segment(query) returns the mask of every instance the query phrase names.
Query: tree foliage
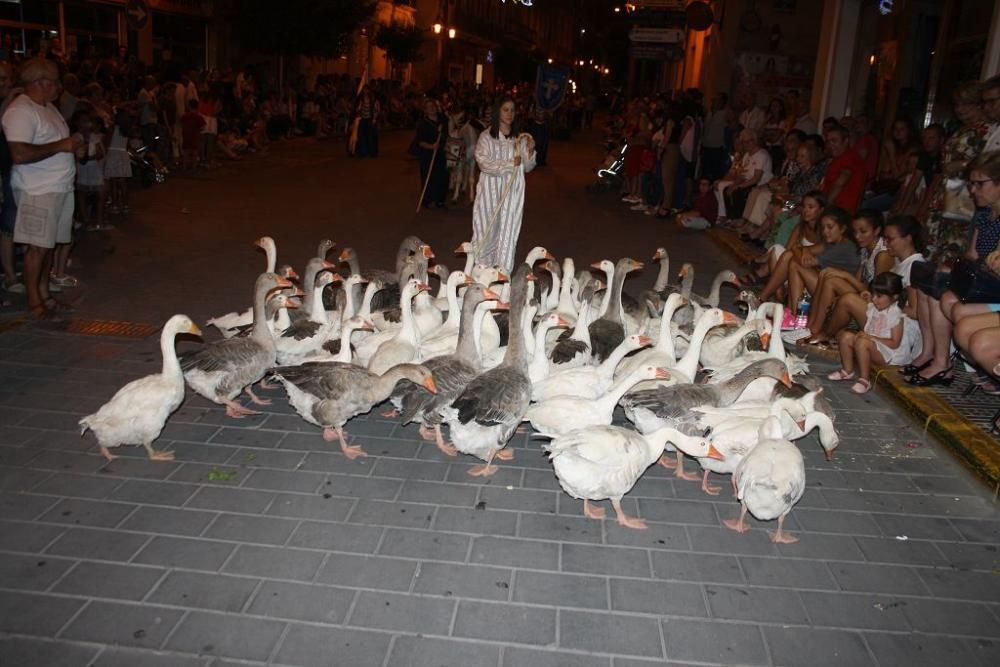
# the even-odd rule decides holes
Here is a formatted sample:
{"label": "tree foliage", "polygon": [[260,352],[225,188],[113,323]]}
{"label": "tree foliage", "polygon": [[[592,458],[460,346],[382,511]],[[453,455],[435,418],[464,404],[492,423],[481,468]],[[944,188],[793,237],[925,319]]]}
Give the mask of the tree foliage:
{"label": "tree foliage", "polygon": [[415,62],[421,58],[421,47],[424,39],[422,30],[414,25],[407,25],[399,22],[395,22],[390,25],[381,25],[375,37],[375,44],[386,52],[387,57],[394,63],[401,64]]}
{"label": "tree foliage", "polygon": [[370,21],[375,9],[375,3],[371,0],[240,0],[236,17],[236,25],[248,50],[269,55],[328,57],[335,57],[346,53],[350,46],[353,33],[363,24]]}

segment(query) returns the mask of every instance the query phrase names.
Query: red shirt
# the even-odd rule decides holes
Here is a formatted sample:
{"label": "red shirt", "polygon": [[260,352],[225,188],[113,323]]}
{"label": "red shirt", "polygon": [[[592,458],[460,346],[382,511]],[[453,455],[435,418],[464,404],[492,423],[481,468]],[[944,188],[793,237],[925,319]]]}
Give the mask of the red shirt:
{"label": "red shirt", "polygon": [[199,113],[192,111],[188,111],[180,118],[180,122],[182,133],[183,148],[187,150],[194,150],[199,146],[201,129],[207,124],[204,119]]}
{"label": "red shirt", "polygon": [[867,149],[867,158],[865,158],[866,172],[867,181],[870,182],[874,180],[876,175],[879,155],[879,144],[877,139],[871,134],[866,134],[858,141],[857,146],[859,148],[863,146]]}
{"label": "red shirt", "polygon": [[866,182],[866,164],[853,149],[847,149],[840,156],[833,158],[827,167],[823,181],[822,192],[829,194],[843,171],[850,170],[850,177],[836,198],[831,203],[844,209],[853,214],[860,205]]}

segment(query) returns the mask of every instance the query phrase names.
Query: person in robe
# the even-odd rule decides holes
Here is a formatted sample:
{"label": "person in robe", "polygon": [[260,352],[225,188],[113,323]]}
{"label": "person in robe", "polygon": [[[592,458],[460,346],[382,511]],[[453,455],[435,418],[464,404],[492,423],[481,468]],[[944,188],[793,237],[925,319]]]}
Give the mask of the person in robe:
{"label": "person in robe", "polygon": [[439,208],[444,208],[448,185],[448,177],[446,165],[445,144],[447,133],[447,118],[439,112],[438,101],[429,97],[425,102],[425,114],[417,125],[415,139],[420,168],[421,188],[426,184],[421,203],[426,209],[433,205]]}
{"label": "person in robe", "polygon": [[478,263],[490,266],[497,265],[509,273],[513,270],[515,252],[522,221],[525,187],[524,175],[536,166],[535,142],[530,134],[519,134],[515,118],[515,102],[512,96],[502,96],[494,108],[490,127],[481,133],[475,149],[475,157],[481,173],[477,185],[473,216],[473,244]]}

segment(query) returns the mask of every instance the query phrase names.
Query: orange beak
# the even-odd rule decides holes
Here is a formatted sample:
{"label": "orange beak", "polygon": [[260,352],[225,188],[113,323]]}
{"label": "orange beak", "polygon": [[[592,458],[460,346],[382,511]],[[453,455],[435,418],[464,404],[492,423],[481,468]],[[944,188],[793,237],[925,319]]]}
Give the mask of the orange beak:
{"label": "orange beak", "polygon": [[435,257],[434,253],[429,245],[425,245],[423,248],[423,257],[430,259]]}
{"label": "orange beak", "polygon": [[290,295],[290,296],[295,297],[300,297],[305,296],[305,292],[300,287],[296,286]]}
{"label": "orange beak", "polygon": [[685,277],[688,275],[688,271],[687,267],[683,267],[679,273],[678,272],[678,277],[681,278]]}
{"label": "orange beak", "polygon": [[722,461],[725,460],[724,455],[716,449],[712,443],[709,443],[709,447],[707,457],[710,458]]}
{"label": "orange beak", "polygon": [[203,335],[201,330],[196,324],[192,323],[190,327],[188,328],[187,333],[198,336],[202,336]]}
{"label": "orange beak", "polygon": [[760,339],[762,344],[765,348],[769,346],[770,338],[770,333],[765,333],[760,336]]}
{"label": "orange beak", "polygon": [[557,327],[566,328],[570,326],[569,321],[562,317],[558,317],[557,321],[555,325]]}
{"label": "orange beak", "polygon": [[466,275],[463,281],[464,286],[465,285],[470,285],[475,284],[475,282],[470,276]]}
{"label": "orange beak", "polygon": [[428,376],[421,385],[435,395],[437,392],[436,384],[431,376]]}
{"label": "orange beak", "polygon": [[374,330],[374,328],[373,323],[368,320],[363,320],[362,324],[359,328],[359,330],[370,330],[368,331]]}
{"label": "orange beak", "polygon": [[511,306],[512,305],[508,302],[504,302],[500,301],[495,307],[494,310],[509,310]]}
{"label": "orange beak", "polygon": [[349,257],[349,252],[347,248],[346,248],[339,254],[338,259],[338,261],[343,262],[347,261],[348,255]]}
{"label": "orange beak", "polygon": [[487,300],[496,300],[502,302],[502,298],[495,292],[488,288],[484,290],[484,295]]}
{"label": "orange beak", "polygon": [[636,260],[632,260],[632,265],[634,270],[644,269],[644,263]]}
{"label": "orange beak", "polygon": [[293,269],[289,267],[288,273],[287,277],[290,279],[294,279],[299,280],[300,278],[299,274]]}
{"label": "orange beak", "polygon": [[601,266],[601,262],[595,262],[590,265],[590,269],[591,268],[599,270],[603,270]]}
{"label": "orange beak", "polygon": [[299,300],[292,298],[286,300],[285,305],[286,309],[295,309],[299,308],[300,304]]}
{"label": "orange beak", "polygon": [[323,268],[326,269],[332,269],[336,268],[336,265],[326,260],[323,260]]}
{"label": "orange beak", "polygon": [[654,261],[662,259],[663,259],[664,256],[662,252],[658,250],[651,259]]}
{"label": "orange beak", "polygon": [[527,276],[527,280],[530,281],[536,281],[538,280],[537,276],[533,273],[529,272]]}
{"label": "orange beak", "polygon": [[741,283],[738,277],[736,277],[731,281],[730,282],[737,287],[741,287]]}
{"label": "orange beak", "polygon": [[825,450],[825,457],[827,461],[832,461],[833,459],[835,449]]}
{"label": "orange beak", "polygon": [[254,241],[254,245],[263,248],[264,244],[264,237],[260,237]]}
{"label": "orange beak", "polygon": [[781,381],[786,387],[791,388],[792,386],[792,381],[790,376],[787,370],[783,374]]}
{"label": "orange beak", "polygon": [[801,431],[805,431],[806,426],[806,422],[804,419],[796,422],[796,424]]}
{"label": "orange beak", "polygon": [[738,318],[732,314],[724,311],[723,314],[723,324],[728,325],[735,325],[739,323]]}
{"label": "orange beak", "polygon": [[554,261],[556,259],[554,255],[550,252],[546,250],[545,255],[544,253],[543,258],[548,260],[552,260]]}
{"label": "orange beak", "polygon": [[671,379],[671,374],[667,369],[661,368],[656,368],[655,379]]}
{"label": "orange beak", "polygon": [[275,286],[278,287],[293,287],[293,284],[288,280],[279,276],[278,275]]}
{"label": "orange beak", "polygon": [[417,291],[420,292],[429,291],[430,289],[430,285],[426,283],[418,283],[417,286]]}
{"label": "orange beak", "polygon": [[638,340],[639,344],[643,347],[651,345],[653,343],[652,339],[645,336],[640,336]]}
{"label": "orange beak", "polygon": [[465,254],[465,248],[464,250],[463,244],[459,244],[453,251],[454,254]]}
{"label": "orange beak", "polygon": [[502,271],[498,271],[498,276],[496,282],[509,282],[510,278],[509,275]]}

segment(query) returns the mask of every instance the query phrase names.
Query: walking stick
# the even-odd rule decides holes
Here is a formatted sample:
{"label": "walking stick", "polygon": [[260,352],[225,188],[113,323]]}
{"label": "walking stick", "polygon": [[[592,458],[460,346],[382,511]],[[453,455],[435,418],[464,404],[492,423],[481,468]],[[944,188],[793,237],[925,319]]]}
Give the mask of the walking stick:
{"label": "walking stick", "polygon": [[[512,172],[502,192],[501,197],[486,226],[474,249],[477,262],[478,262],[482,245],[487,237],[492,233],[494,227],[499,213],[511,189],[517,174],[517,167]],[[529,133],[522,133],[518,137],[515,149],[515,158],[520,156],[521,139],[526,136],[530,136]]]}
{"label": "walking stick", "polygon": [[429,166],[428,171],[416,208],[416,213],[421,212],[422,204],[433,171],[442,133],[440,126],[439,128],[437,139]]}

